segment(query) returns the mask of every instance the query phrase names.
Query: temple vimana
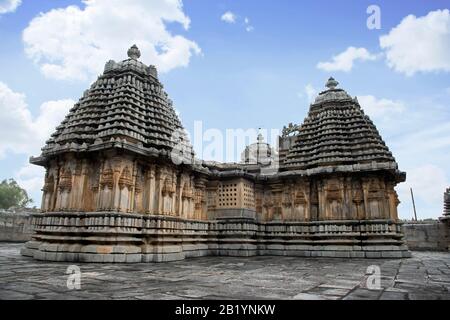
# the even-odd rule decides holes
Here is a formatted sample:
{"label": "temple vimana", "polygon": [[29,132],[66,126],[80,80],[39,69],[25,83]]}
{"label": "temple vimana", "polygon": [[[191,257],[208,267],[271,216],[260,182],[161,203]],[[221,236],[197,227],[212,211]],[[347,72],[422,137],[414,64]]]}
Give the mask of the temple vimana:
{"label": "temple vimana", "polygon": [[338,82],[331,78],[312,104],[302,125],[289,124],[283,130],[275,150],[261,138],[242,152],[242,161],[238,163],[217,163],[197,159],[169,98],[158,78],[157,69],[139,61],[140,51],[135,45],[128,50],[128,59],[120,62],[108,61],[103,72],[72,108],[42,149],[42,155],[30,159],[31,163],[46,168],[42,200],[42,212],[33,215],[34,237],[22,250],[22,254],[40,260],[96,262],[160,262],[209,255],[247,256],[262,255],[312,257],[402,258],[411,255],[402,240],[403,236],[397,213],[398,198],[394,187],[406,178],[373,123],[364,112],[357,100],[338,87]]}

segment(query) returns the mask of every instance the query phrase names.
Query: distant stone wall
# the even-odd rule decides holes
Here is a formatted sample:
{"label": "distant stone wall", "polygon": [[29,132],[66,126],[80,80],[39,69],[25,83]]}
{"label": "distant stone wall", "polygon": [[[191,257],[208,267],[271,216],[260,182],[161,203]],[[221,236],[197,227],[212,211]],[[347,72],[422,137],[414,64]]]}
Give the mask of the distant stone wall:
{"label": "distant stone wall", "polygon": [[13,211],[0,211],[0,241],[9,242],[21,242],[30,241],[32,232],[31,221],[31,212],[25,211],[11,212]]}
{"label": "distant stone wall", "polygon": [[419,250],[444,251],[448,251],[449,247],[449,229],[448,224],[437,221],[433,221],[429,222],[412,222],[403,224],[405,238],[407,245],[410,250]]}

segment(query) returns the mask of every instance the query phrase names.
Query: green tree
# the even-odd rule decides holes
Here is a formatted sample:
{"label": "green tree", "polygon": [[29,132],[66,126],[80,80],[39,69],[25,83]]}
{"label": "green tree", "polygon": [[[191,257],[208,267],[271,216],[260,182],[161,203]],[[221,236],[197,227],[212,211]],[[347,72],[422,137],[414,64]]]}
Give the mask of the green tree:
{"label": "green tree", "polygon": [[30,197],[29,199],[27,192],[22,188],[18,184],[14,179],[5,180],[0,183],[0,209],[9,209],[13,207],[17,207],[22,208],[26,207],[26,206],[34,201]]}

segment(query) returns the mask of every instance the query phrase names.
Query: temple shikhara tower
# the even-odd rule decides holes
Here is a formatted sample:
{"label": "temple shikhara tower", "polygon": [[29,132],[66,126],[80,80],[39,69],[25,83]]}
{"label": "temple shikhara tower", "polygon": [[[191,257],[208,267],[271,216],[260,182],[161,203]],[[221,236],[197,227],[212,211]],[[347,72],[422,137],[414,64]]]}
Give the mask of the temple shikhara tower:
{"label": "temple shikhara tower", "polygon": [[45,167],[46,171],[42,201],[42,212],[33,215],[34,237],[22,250],[22,254],[42,260],[100,262],[161,262],[208,255],[224,255],[241,256],[266,255],[348,257],[406,257],[410,254],[402,240],[403,236],[397,214],[398,198],[394,187],[406,178],[372,122],[362,109],[357,100],[338,87],[338,82],[331,77],[326,84],[326,89],[318,95],[301,125],[290,124],[284,128],[276,149],[264,142],[262,137],[242,151],[242,163],[207,162],[195,158],[191,144],[158,77],[156,68],[140,62],[140,50],[134,45],[128,51],[128,59],[121,62],[110,61],[106,63],[104,71],[73,107],[46,143],[40,156],[31,158],[31,163]]}

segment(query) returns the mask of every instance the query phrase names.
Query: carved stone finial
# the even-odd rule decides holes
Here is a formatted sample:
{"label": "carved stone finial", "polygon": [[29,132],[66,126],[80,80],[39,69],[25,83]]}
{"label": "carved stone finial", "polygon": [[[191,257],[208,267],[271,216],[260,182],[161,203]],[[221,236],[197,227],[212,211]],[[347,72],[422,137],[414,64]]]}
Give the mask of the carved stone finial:
{"label": "carved stone finial", "polygon": [[264,138],[262,134],[260,132],[257,137],[257,142],[259,143],[263,143],[264,142]]}
{"label": "carved stone finial", "polygon": [[140,58],[141,54],[140,51],[136,45],[135,44],[129,49],[128,49],[127,53],[129,58],[136,60]]}
{"label": "carved stone finial", "polygon": [[336,81],[333,77],[330,77],[327,82],[326,84],[326,88],[327,87],[331,90],[336,88],[339,83],[340,82]]}

